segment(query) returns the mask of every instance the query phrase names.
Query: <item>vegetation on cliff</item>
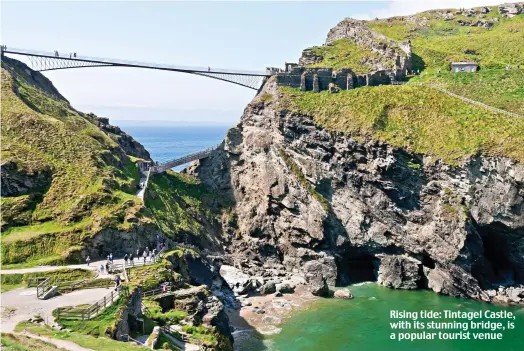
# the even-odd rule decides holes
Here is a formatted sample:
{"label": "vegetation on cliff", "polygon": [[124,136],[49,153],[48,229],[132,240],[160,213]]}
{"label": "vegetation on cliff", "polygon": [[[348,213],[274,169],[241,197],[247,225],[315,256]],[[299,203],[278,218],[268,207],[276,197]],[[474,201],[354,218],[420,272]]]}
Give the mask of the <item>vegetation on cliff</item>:
{"label": "vegetation on cliff", "polygon": [[524,119],[510,117],[483,109],[449,96],[436,90],[421,86],[380,86],[376,87],[365,87],[341,92],[337,94],[305,92],[283,87],[279,89],[282,95],[280,107],[294,112],[313,116],[315,123],[328,130],[346,133],[357,138],[381,140],[399,148],[404,148],[411,152],[432,155],[451,164],[456,164],[478,153],[495,156],[505,156],[524,162]]}
{"label": "vegetation on cliff", "polygon": [[39,73],[31,71],[20,62],[6,58],[3,62],[2,77],[2,199],[2,264],[22,264],[26,265],[60,263],[70,260],[79,260],[78,254],[87,239],[108,228],[127,231],[132,230],[140,217],[141,201],[134,196],[139,177],[138,169],[131,159],[112,137],[97,126],[95,117],[82,114],[71,107],[67,101],[57,94],[49,81]]}
{"label": "vegetation on cliff", "polygon": [[26,336],[17,334],[6,333],[2,333],[0,336],[2,349],[8,351],[32,351],[36,350],[43,351],[66,351],[66,349],[56,347],[54,344],[44,341]]}

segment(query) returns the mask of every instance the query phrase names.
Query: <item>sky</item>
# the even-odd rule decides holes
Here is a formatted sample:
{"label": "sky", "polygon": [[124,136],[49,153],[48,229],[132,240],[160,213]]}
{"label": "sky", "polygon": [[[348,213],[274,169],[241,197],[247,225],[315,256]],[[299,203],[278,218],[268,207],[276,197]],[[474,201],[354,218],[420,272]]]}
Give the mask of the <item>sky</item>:
{"label": "sky", "polygon": [[[329,30],[346,17],[369,19],[411,14],[430,9],[468,7],[499,4],[503,1],[481,0],[356,1],[315,2],[278,1],[193,1],[189,2],[175,1],[54,1],[4,1],[0,2],[1,20],[0,42],[9,47],[48,51],[75,52],[80,55],[180,65],[252,70],[264,70],[266,66],[283,67],[284,62],[297,62],[303,49],[324,43]],[[113,123],[119,125],[233,125],[238,122],[245,106],[255,96],[253,90],[220,81],[188,74],[132,68],[106,67],[73,69],[44,72],[76,109],[110,118]]]}

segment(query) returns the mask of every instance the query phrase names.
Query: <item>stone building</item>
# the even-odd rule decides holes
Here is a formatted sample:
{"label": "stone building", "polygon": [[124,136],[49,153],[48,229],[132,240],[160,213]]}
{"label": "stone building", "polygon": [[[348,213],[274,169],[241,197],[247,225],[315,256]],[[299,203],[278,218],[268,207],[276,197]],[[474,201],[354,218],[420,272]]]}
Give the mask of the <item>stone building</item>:
{"label": "stone building", "polygon": [[391,70],[384,70],[362,75],[358,75],[348,68],[343,68],[334,70],[333,68],[310,68],[294,64],[286,63],[286,71],[276,73],[276,83],[280,86],[287,86],[295,88],[299,88],[303,91],[312,91],[316,92],[329,90],[330,85],[335,86],[342,90],[347,90],[362,86],[374,86],[391,84],[392,81],[403,79],[403,72],[400,70],[395,71]]}
{"label": "stone building", "polygon": [[450,63],[451,71],[454,72],[475,72],[479,69],[477,63],[473,62],[452,62]]}

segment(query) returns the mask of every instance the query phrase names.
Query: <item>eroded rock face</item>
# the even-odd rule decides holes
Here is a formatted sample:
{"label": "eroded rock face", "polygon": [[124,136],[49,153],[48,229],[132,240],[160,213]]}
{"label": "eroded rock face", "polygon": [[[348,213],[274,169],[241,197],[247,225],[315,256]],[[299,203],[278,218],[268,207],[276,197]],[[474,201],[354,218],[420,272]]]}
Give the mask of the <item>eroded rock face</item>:
{"label": "eroded rock face", "polygon": [[409,257],[398,255],[376,255],[380,259],[380,263],[378,271],[378,283],[387,287],[398,289],[418,289],[420,280],[421,280],[422,264],[419,260]]}
{"label": "eroded rock face", "polygon": [[441,293],[484,300],[490,300],[484,290],[524,282],[523,242],[524,234],[524,166],[504,158],[476,157],[459,167],[452,167],[424,156],[409,153],[379,142],[360,143],[349,137],[318,128],[310,118],[277,109],[278,95],[270,81],[263,92],[272,95],[271,101],[254,100],[246,109],[240,123],[228,132],[222,148],[209,158],[203,160],[189,171],[235,204],[230,220],[224,223],[224,258],[250,276],[279,277],[282,281],[301,276],[314,291],[321,293],[336,282],[349,283],[373,278],[376,260],[382,261],[380,276],[382,284],[396,288],[428,287]]}

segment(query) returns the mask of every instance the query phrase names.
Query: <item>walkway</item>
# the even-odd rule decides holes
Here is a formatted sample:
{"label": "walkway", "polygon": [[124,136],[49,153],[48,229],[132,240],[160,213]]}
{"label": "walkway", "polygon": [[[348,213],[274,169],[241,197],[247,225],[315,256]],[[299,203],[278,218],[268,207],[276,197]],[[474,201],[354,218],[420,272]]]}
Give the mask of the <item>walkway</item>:
{"label": "walkway", "polygon": [[96,350],[84,348],[77,344],[71,341],[66,340],[62,340],[48,337],[36,335],[26,331],[22,332],[16,334],[19,334],[24,335],[31,338],[37,339],[48,342],[53,344],[59,348],[62,348],[71,351],[96,351]]}
{"label": "walkway", "polygon": [[[12,269],[4,270],[0,270],[0,274],[19,274],[39,272],[44,272],[57,270],[66,268],[75,269],[83,269],[87,270],[98,271],[99,267],[106,264],[107,260],[101,260],[97,261],[91,262],[89,266],[86,264],[79,264],[59,266],[40,266],[28,268]],[[114,259],[113,264],[123,266],[125,262],[123,259]],[[134,261],[137,262],[137,266],[142,265],[143,261],[143,257],[137,258],[135,256]],[[113,275],[105,273],[107,274],[97,276],[100,278],[108,277]],[[155,263],[149,260],[149,257],[146,262],[149,264]],[[125,267],[133,267],[129,265]]]}
{"label": "walkway", "polygon": [[151,171],[158,173],[164,172],[175,167],[194,161],[206,158],[210,156],[216,149],[218,149],[221,144],[218,144],[207,149],[190,154],[186,155],[182,157],[167,161],[158,165],[153,167]]}
{"label": "walkway", "polygon": [[201,67],[163,64],[107,58],[94,57],[75,55],[69,52],[49,52],[17,48],[12,48],[8,45],[6,50],[2,49],[2,54],[11,54],[24,56],[29,59],[29,66],[36,71],[44,71],[64,69],[92,67],[131,67],[180,72],[198,75],[223,81],[246,87],[251,89],[258,90],[271,74],[271,71],[256,71],[233,69],[221,69],[213,67]]}
{"label": "walkway", "polygon": [[[99,288],[80,290],[74,291],[70,293],[53,297],[46,300],[40,300],[36,298],[36,288],[18,288],[5,293],[1,294],[2,306],[2,332],[12,332],[17,323],[33,317],[39,314],[47,324],[52,325],[54,320],[52,315],[52,311],[59,307],[74,306],[84,304],[92,304],[98,301],[108,294],[111,288]],[[11,313],[6,313],[10,309],[16,309]]]}

